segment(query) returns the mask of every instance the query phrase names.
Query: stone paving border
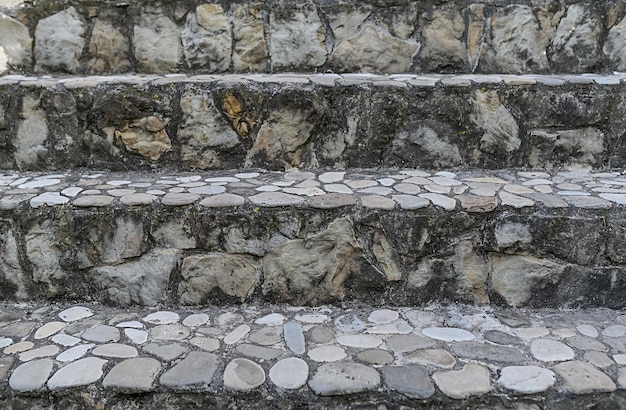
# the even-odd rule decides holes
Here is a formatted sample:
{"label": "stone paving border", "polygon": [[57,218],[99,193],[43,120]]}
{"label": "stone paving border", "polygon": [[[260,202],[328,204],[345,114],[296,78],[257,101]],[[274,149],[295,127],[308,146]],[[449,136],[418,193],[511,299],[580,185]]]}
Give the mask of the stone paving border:
{"label": "stone paving border", "polygon": [[166,311],[141,308],[118,310],[94,304],[73,305],[4,305],[0,315],[0,395],[7,403],[36,402],[47,397],[54,403],[81,403],[91,409],[116,400],[147,402],[146,394],[161,399],[200,393],[209,404],[228,397],[253,407],[254,401],[279,396],[329,404],[343,405],[345,399],[395,404],[449,404],[450,408],[511,405],[518,402],[518,408],[553,408],[550,403],[587,403],[591,399],[620,408],[626,403],[624,374],[626,370],[626,314],[606,309],[559,311],[479,308],[463,305],[433,305],[422,308],[323,307],[309,308],[258,305]]}
{"label": "stone paving border", "polygon": [[22,173],[10,171],[0,175],[0,209],[38,208],[43,206],[104,207],[149,206],[160,204],[167,206],[182,206],[195,205],[212,208],[249,206],[258,207],[304,207],[321,208],[356,207],[386,210],[398,209],[411,210],[434,206],[447,211],[460,210],[479,213],[490,212],[500,207],[524,208],[531,207],[560,208],[608,209],[626,204],[626,174],[618,171],[609,172],[573,171],[460,171],[384,170],[361,170],[349,169],[281,172],[258,170],[187,173],[130,173],[88,172]]}

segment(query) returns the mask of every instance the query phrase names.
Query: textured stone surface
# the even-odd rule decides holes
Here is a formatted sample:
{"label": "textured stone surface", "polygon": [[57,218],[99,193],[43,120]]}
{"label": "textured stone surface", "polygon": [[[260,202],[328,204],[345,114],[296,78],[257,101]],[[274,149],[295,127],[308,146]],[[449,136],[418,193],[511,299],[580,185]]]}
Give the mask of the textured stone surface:
{"label": "textured stone surface", "polygon": [[53,361],[49,359],[40,359],[23,364],[16,368],[9,379],[9,385],[14,391],[21,392],[36,391],[42,389],[46,382],[53,368]]}
{"label": "textured stone surface", "polygon": [[231,24],[222,7],[216,4],[204,4],[197,7],[194,13],[188,14],[185,27],[181,33],[181,37],[185,59],[189,67],[195,69],[201,68],[211,72],[220,72],[225,71],[230,67],[232,49]]}
{"label": "textured stone surface", "polygon": [[549,370],[535,366],[510,366],[502,369],[499,378],[497,382],[506,388],[519,393],[528,394],[538,393],[546,390],[555,384],[555,376],[553,372]]}
{"label": "textured stone surface", "polygon": [[50,390],[57,390],[91,384],[99,380],[103,374],[103,367],[107,361],[102,359],[89,357],[71,363],[60,369],[48,380],[47,385]]}
{"label": "textured stone surface", "polygon": [[485,368],[476,364],[466,364],[462,370],[446,372],[436,372],[432,376],[437,386],[446,396],[457,399],[465,398],[474,395],[480,395],[488,393],[490,389],[489,376],[489,371]]}
{"label": "textured stone surface", "polygon": [[325,44],[326,36],[324,28],[317,14],[316,9],[309,4],[305,4],[297,10],[274,10],[270,15],[270,54],[272,58],[272,67],[286,69],[301,67],[310,69],[321,66],[326,61],[326,49]]}
{"label": "textured stone surface", "polygon": [[35,33],[35,44],[34,51],[36,63],[36,70],[41,71],[48,69],[65,72],[74,73],[79,71],[80,65],[79,60],[82,54],[85,41],[83,37],[86,28],[84,23],[74,7],[69,8],[39,21]]}
{"label": "textured stone surface", "polygon": [[287,358],[279,361],[270,368],[269,373],[269,377],[272,382],[280,388],[289,389],[297,389],[305,385],[308,378],[309,368],[307,364],[304,360],[297,358]]}
{"label": "textured stone surface", "polygon": [[601,391],[614,391],[616,387],[615,383],[606,374],[587,363],[579,361],[567,361],[569,362],[559,363],[553,367],[554,371],[564,380],[564,388],[572,393],[583,394]]}
{"label": "textured stone surface", "polygon": [[433,384],[428,376],[427,368],[417,365],[411,365],[409,366],[387,366],[382,368],[382,374],[386,385],[391,389],[412,398],[422,399],[427,398],[434,394],[435,390]]}
{"label": "textured stone surface", "polygon": [[224,386],[231,389],[242,391],[249,391],[259,386],[265,382],[266,378],[263,368],[249,359],[237,358],[228,363],[224,371]]}
{"label": "textured stone surface", "polygon": [[219,357],[212,353],[199,352],[191,351],[185,358],[170,369],[163,373],[160,377],[160,383],[166,386],[177,388],[183,388],[195,385],[206,385],[210,384],[219,363]]}
{"label": "textured stone surface", "polygon": [[8,71],[10,67],[19,67],[30,63],[31,57],[31,48],[32,40],[28,32],[28,28],[17,20],[3,14],[0,19],[0,47],[2,47],[2,51],[0,51],[0,60],[4,60],[5,64],[0,64],[0,74],[4,74]]}
{"label": "textured stone surface", "polygon": [[324,396],[329,396],[356,393],[374,389],[380,385],[380,376],[378,372],[372,368],[361,364],[345,362],[339,363],[330,363],[320,366],[309,381],[309,387],[317,394]]}
{"label": "textured stone surface", "polygon": [[103,387],[132,392],[147,391],[152,390],[154,381],[161,368],[161,364],[157,360],[150,358],[137,358],[125,360],[121,362],[111,369],[103,380]]}
{"label": "textured stone surface", "polygon": [[179,33],[175,23],[168,17],[162,14],[160,10],[153,9],[143,14],[140,23],[134,27],[133,36],[133,51],[140,71],[151,73],[166,73],[178,65],[181,55],[181,48],[180,44]]}

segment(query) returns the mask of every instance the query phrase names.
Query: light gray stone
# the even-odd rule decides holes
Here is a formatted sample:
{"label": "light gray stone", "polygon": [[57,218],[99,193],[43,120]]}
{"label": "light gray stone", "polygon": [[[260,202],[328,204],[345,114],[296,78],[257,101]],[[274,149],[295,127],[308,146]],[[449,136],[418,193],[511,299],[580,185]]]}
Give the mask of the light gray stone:
{"label": "light gray stone", "polygon": [[282,341],[282,327],[265,327],[251,333],[248,338],[249,341],[258,344],[266,346],[270,345],[274,345]]}
{"label": "light gray stone", "polygon": [[496,227],[495,235],[498,247],[506,249],[515,245],[523,246],[532,242],[532,236],[529,229],[529,225],[520,223],[504,223]]}
{"label": "light gray stone", "polygon": [[394,355],[389,352],[385,350],[379,349],[370,349],[359,352],[356,357],[359,361],[364,362],[368,364],[379,365],[387,365],[392,364],[395,360]]}
{"label": "light gray stone", "polygon": [[153,340],[181,340],[186,338],[189,336],[190,332],[186,327],[179,324],[169,324],[165,325],[159,325],[154,327],[150,329],[150,338]]}
{"label": "light gray stone", "polygon": [[200,203],[201,206],[212,207],[226,207],[239,206],[244,205],[245,201],[244,197],[235,194],[227,193],[223,193],[203,199]]}
{"label": "light gray stone", "polygon": [[73,346],[77,344],[81,341],[79,338],[65,334],[55,334],[51,339],[53,342],[61,345],[66,347],[70,347]]}
{"label": "light gray stone", "polygon": [[15,162],[19,170],[27,170],[37,165],[48,152],[45,146],[48,136],[48,126],[45,113],[40,106],[40,100],[27,95],[22,99],[22,116],[23,120],[19,122],[16,135],[13,144],[15,151]]}
{"label": "light gray stone", "polygon": [[410,363],[418,363],[424,365],[435,366],[440,368],[449,369],[454,367],[456,363],[456,359],[448,351],[441,349],[427,349],[423,350],[417,350],[408,356],[406,360]]}
{"label": "light gray stone", "polygon": [[382,344],[382,340],[379,336],[364,334],[357,334],[355,335],[344,335],[337,337],[337,341],[340,345],[344,346],[360,348],[374,348],[379,346]]}
{"label": "light gray stone", "polygon": [[284,389],[297,389],[305,385],[308,379],[309,369],[308,365],[304,360],[297,358],[287,358],[278,362],[271,367],[269,371],[269,379],[278,387]]}
{"label": "light gray stone", "polygon": [[178,29],[176,25],[170,18],[166,16],[159,10],[154,10],[150,9],[143,12],[140,19],[139,24],[134,27],[133,32],[133,44],[134,54],[137,61],[139,71],[150,73],[166,73],[173,69],[178,65],[181,54],[181,47]]}
{"label": "light gray stone", "polygon": [[530,348],[531,352],[536,359],[542,361],[564,361],[573,359],[575,355],[574,351],[569,347],[560,342],[546,339],[537,339],[532,342]]}
{"label": "light gray stone", "polygon": [[67,323],[52,321],[54,322],[49,322],[40,327],[35,333],[34,338],[37,339],[43,339],[48,337],[57,333],[65,327]]}
{"label": "light gray stone", "polygon": [[403,394],[411,398],[420,399],[424,399],[430,397],[435,393],[435,389],[425,368],[419,365],[408,365],[406,366],[386,366],[382,368],[382,374],[386,385],[392,390]]}
{"label": "light gray stone", "polygon": [[319,362],[333,362],[338,361],[344,359],[347,355],[344,349],[338,346],[328,345],[330,346],[320,346],[309,350],[308,355],[310,359]]}
{"label": "light gray stone", "polygon": [[361,364],[349,362],[340,362],[336,363],[328,363],[319,367],[316,372],[309,381],[309,387],[317,394],[323,396],[331,396],[357,393],[375,389],[379,386],[381,381],[379,373],[374,369],[368,366]]}
{"label": "light gray stone", "polygon": [[30,65],[31,55],[31,48],[32,40],[28,32],[28,28],[17,20],[3,14],[0,14],[0,60],[6,61],[6,64],[0,64],[0,75],[6,74],[10,67],[20,67],[26,65]]}
{"label": "light gray stone", "polygon": [[[558,167],[564,165],[568,167],[581,167],[596,166],[602,159],[605,154],[605,136],[599,129],[592,127],[585,128],[554,130],[534,129],[530,131],[530,137],[533,143],[529,158],[529,164],[534,167],[539,168],[549,168]],[[561,158],[565,156],[567,157],[565,164],[560,160],[556,159],[557,155]],[[552,181],[546,180],[551,186]],[[537,182],[532,185],[542,185]],[[529,181],[523,184],[528,185]]]}
{"label": "light gray stone", "polygon": [[323,65],[326,59],[326,48],[325,44],[326,38],[325,30],[318,16],[316,8],[313,4],[304,4],[296,9],[286,10],[273,10],[270,15],[270,53],[273,69],[292,69],[297,67],[308,68],[315,68]]}
{"label": "light gray stone", "polygon": [[450,350],[458,357],[480,360],[481,361],[495,362],[512,363],[522,363],[527,359],[520,349],[511,347],[486,344],[479,342],[461,342],[459,343],[455,343],[450,346]]}
{"label": "light gray stone", "polygon": [[99,346],[92,350],[92,354],[96,356],[108,357],[121,358],[132,358],[137,356],[138,354],[137,350],[134,347],[123,344],[117,343],[111,343]]}
{"label": "light gray stone", "polygon": [[571,346],[577,349],[584,350],[608,351],[608,347],[598,340],[594,338],[584,336],[576,335],[567,339],[567,343]]}
{"label": "light gray stone", "polygon": [[564,383],[563,387],[566,391],[578,394],[585,394],[601,392],[610,392],[616,390],[616,386],[609,376],[587,363],[579,361],[567,361],[569,362],[559,363],[553,367],[554,371],[561,377]]}
{"label": "light gray stone", "polygon": [[299,355],[304,354],[305,350],[305,340],[301,324],[292,321],[285,324],[284,327],[284,334],[285,342],[287,346],[294,354]]}
{"label": "light gray stone", "polygon": [[149,335],[147,331],[137,329],[127,328],[125,329],[124,330],[124,334],[134,343],[139,345],[144,344],[147,340]]}
{"label": "light gray stone", "polygon": [[180,251],[173,249],[161,249],[157,248],[135,261],[115,266],[106,266],[93,269],[92,276],[100,287],[105,289],[110,300],[119,305],[128,305],[132,303],[149,306],[154,306],[163,300],[170,274],[178,262]]}
{"label": "light gray stone", "polygon": [[85,340],[97,343],[102,343],[115,342],[119,340],[121,335],[119,329],[115,327],[106,325],[101,325],[88,330],[87,330],[81,334],[81,338]]}
{"label": "light gray stone", "polygon": [[104,388],[120,390],[127,392],[142,392],[154,390],[154,381],[161,368],[160,362],[151,358],[135,358],[122,361],[111,369],[104,379],[103,384]]}
{"label": "light gray stone", "polygon": [[403,73],[408,71],[420,46],[413,40],[403,40],[388,34],[373,24],[365,24],[356,35],[341,42],[332,53],[330,62],[333,67],[340,71],[354,72],[354,71],[382,73]]}
{"label": "light gray stone", "polygon": [[75,306],[64,310],[58,313],[58,317],[67,322],[72,322],[76,321],[93,316],[93,311],[88,308],[80,306]]}
{"label": "light gray stone", "polygon": [[249,325],[243,324],[236,328],[224,337],[223,341],[228,345],[236,344],[249,333],[251,329]]}
{"label": "light gray stone", "polygon": [[[5,383],[7,382],[9,378],[9,374],[12,368],[15,361],[14,357],[9,357],[5,356],[5,357],[0,358],[0,382]],[[45,360],[47,359],[43,359],[41,360]]]}
{"label": "light gray stone", "polygon": [[614,325],[610,325],[605,328],[602,333],[604,337],[612,337],[617,338],[622,337],[626,335],[626,326],[618,324]]}
{"label": "light gray stone", "polygon": [[573,4],[568,7],[565,16],[562,17],[550,45],[551,57],[552,62],[567,69],[570,72],[587,72],[595,67],[602,58],[601,45],[601,41],[603,34],[603,25],[601,19],[585,6],[580,4]]}
{"label": "light gray stone", "polygon": [[248,391],[255,389],[264,383],[266,379],[265,373],[262,367],[250,360],[241,358],[237,358],[228,363],[224,371],[224,386],[233,390]]}
{"label": "light gray stone", "polygon": [[198,347],[203,350],[211,352],[218,350],[220,346],[220,342],[219,339],[203,337],[194,337],[188,341],[193,345]]}
{"label": "light gray stone", "polygon": [[418,335],[410,334],[406,335],[392,335],[386,338],[386,344],[392,351],[400,353],[410,352],[419,349],[424,349],[432,347],[437,343],[430,338]]}
{"label": "light gray stone", "polygon": [[90,344],[83,344],[75,346],[65,351],[57,356],[56,360],[62,363],[71,362],[81,358],[96,345],[92,343]]}
{"label": "light gray stone", "polygon": [[55,345],[47,345],[34,349],[28,350],[19,354],[19,360],[23,362],[27,362],[31,360],[56,355],[59,351],[59,347]]}
{"label": "light gray stone", "polygon": [[489,370],[482,366],[470,363],[465,365],[461,371],[437,372],[432,376],[437,386],[446,396],[456,399],[462,399],[470,396],[487,394],[490,391]]}
{"label": "light gray stone", "polygon": [[422,334],[428,337],[439,340],[448,341],[466,341],[475,339],[475,335],[466,330],[458,328],[446,327],[431,327],[422,329]]}
{"label": "light gray stone", "polygon": [[424,39],[424,43],[420,51],[420,58],[423,62],[422,65],[427,71],[438,72],[442,71],[447,72],[465,68],[467,64],[467,51],[464,39],[464,33],[465,21],[457,9],[435,9],[430,16],[426,17],[422,23],[422,35]]}
{"label": "light gray stone", "polygon": [[364,208],[381,209],[390,210],[395,208],[395,203],[392,199],[379,195],[365,195],[361,197],[361,202]]}
{"label": "light gray stone", "polygon": [[71,363],[60,369],[48,380],[47,385],[49,389],[53,391],[92,384],[99,380],[103,374],[103,367],[108,361],[99,358],[89,357]]}
{"label": "light gray stone", "polygon": [[201,255],[193,255],[184,259],[181,270],[182,281],[179,286],[180,303],[194,305],[198,305],[206,302],[214,290],[218,289],[225,294],[243,301],[252,293],[259,279],[259,272],[253,259],[247,256],[222,253],[212,253]]}
{"label": "light gray stone", "polygon": [[549,39],[542,30],[540,23],[530,6],[522,5],[515,5],[510,7],[502,8],[492,15],[488,24],[490,30],[487,41],[487,46],[482,59],[478,62],[478,67],[486,72],[517,73],[538,73],[547,71],[549,67],[546,55]]}
{"label": "light gray stone", "polygon": [[28,392],[41,390],[44,386],[53,369],[53,361],[50,359],[40,359],[23,364],[17,367],[12,373],[9,379],[9,385],[12,390],[19,392]]}
{"label": "light gray stone", "polygon": [[172,360],[178,357],[187,351],[187,348],[183,345],[179,343],[170,343],[164,344],[150,343],[143,346],[142,350],[153,355],[154,355],[163,360],[168,361]]}
{"label": "light gray stone", "polygon": [[584,360],[599,368],[603,368],[611,366],[614,364],[614,361],[604,353],[597,351],[588,351],[583,355]]}
{"label": "light gray stone", "polygon": [[195,13],[188,13],[185,27],[181,33],[184,56],[188,66],[193,69],[202,69],[211,72],[222,72],[228,69],[231,62],[232,46],[231,21],[219,4],[203,4],[196,7]]}
{"label": "light gray stone", "polygon": [[509,305],[516,306],[523,305],[531,296],[532,289],[539,287],[543,287],[549,284],[557,283],[564,270],[564,266],[545,259],[541,259],[530,256],[507,255],[491,253],[492,275],[492,284],[494,291],[503,297]]}
{"label": "light gray stone", "polygon": [[263,192],[250,197],[249,196],[249,200],[255,205],[268,207],[287,206],[292,206],[300,204],[304,202],[305,198],[296,195],[288,194],[280,192]]}
{"label": "light gray stone", "polygon": [[502,385],[506,388],[515,392],[525,394],[532,394],[545,391],[554,385],[556,381],[554,373],[550,370],[535,366],[510,366],[502,369],[497,383]]}
{"label": "light gray stone", "polygon": [[[463,161],[457,145],[449,141],[448,136],[444,133],[439,134],[429,126],[421,123],[411,127],[407,130],[398,132],[392,143],[393,152],[397,154],[398,156],[407,160],[423,161],[425,159],[435,167],[452,167],[460,165]],[[423,183],[427,184],[429,180],[423,179]],[[398,190],[398,186],[394,187]]]}
{"label": "light gray stone", "polygon": [[188,327],[196,327],[201,326],[207,323],[209,319],[209,315],[205,313],[198,313],[196,314],[191,314],[186,317],[185,318],[182,323],[184,325]]}
{"label": "light gray stone", "polygon": [[236,350],[237,352],[249,357],[250,357],[267,361],[275,359],[285,352],[282,350],[260,346],[253,345],[251,344],[244,343],[237,345]]}
{"label": "light gray stone", "polygon": [[36,62],[36,71],[44,71],[48,69],[55,71],[65,71],[71,73],[77,73],[80,68],[80,59],[84,46],[85,25],[74,7],[69,8],[38,21],[35,33],[35,46],[34,50]]}
{"label": "light gray stone", "polygon": [[209,385],[212,381],[215,372],[220,361],[218,356],[212,353],[191,351],[185,358],[163,374],[159,380],[161,385],[174,388],[187,388],[198,385],[203,386]]}
{"label": "light gray stone", "polygon": [[612,63],[616,70],[622,71],[626,71],[626,15],[620,22],[616,24],[610,29],[603,49],[604,53]]}
{"label": "light gray stone", "polygon": [[163,325],[176,323],[180,321],[180,316],[178,313],[170,311],[158,311],[149,314],[143,318],[144,322],[157,325]]}
{"label": "light gray stone", "polygon": [[509,156],[519,149],[521,145],[521,140],[519,137],[519,127],[514,117],[500,101],[497,91],[489,91],[475,90],[473,102],[474,111],[471,118],[474,123],[484,131],[480,141],[480,149],[485,152]]}
{"label": "light gray stone", "polygon": [[425,198],[431,201],[435,205],[440,207],[447,211],[451,211],[455,209],[456,205],[456,200],[447,196],[436,193],[426,193],[422,194],[419,194],[419,197]]}

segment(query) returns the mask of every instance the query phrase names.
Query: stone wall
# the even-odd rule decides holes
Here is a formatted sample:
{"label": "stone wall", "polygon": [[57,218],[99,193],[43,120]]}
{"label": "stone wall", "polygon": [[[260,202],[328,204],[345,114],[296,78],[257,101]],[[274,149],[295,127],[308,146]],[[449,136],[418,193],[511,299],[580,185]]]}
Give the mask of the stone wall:
{"label": "stone wall", "polygon": [[114,169],[208,169],[263,168],[268,169],[353,167],[492,168],[521,167],[553,169],[578,167],[604,169],[626,165],[622,141],[626,114],[625,85],[617,78],[576,78],[577,84],[555,78],[508,78],[508,84],[494,77],[442,78],[405,77],[389,81],[388,77],[324,76],[194,78],[136,77],[72,80],[5,80],[0,89],[0,169],[40,170],[82,167]]}
{"label": "stone wall", "polygon": [[243,207],[217,209],[195,205],[175,207],[155,204],[151,206],[86,208],[57,207],[23,208],[2,211],[0,222],[0,294],[3,299],[35,299],[94,300],[120,305],[185,304],[192,305],[259,300],[310,305],[362,299],[374,304],[413,305],[445,300],[518,306],[596,306],[623,308],[626,288],[624,261],[626,218],[625,212],[574,208],[526,209],[501,208],[493,212],[447,212],[437,208],[386,211],[353,207],[348,216],[345,208],[322,209],[287,207],[282,209]]}
{"label": "stone wall", "polygon": [[530,2],[510,0],[492,0],[481,2],[462,0],[440,1],[378,0],[358,1],[227,1],[204,3],[191,0],[180,2],[169,1],[131,2],[66,0],[28,4],[7,9],[0,19],[0,71],[93,74],[131,72],[148,73],[193,72],[201,73],[311,71],[398,73],[434,72],[457,73],[498,73],[605,72],[626,69],[625,2],[614,0],[541,0]]}

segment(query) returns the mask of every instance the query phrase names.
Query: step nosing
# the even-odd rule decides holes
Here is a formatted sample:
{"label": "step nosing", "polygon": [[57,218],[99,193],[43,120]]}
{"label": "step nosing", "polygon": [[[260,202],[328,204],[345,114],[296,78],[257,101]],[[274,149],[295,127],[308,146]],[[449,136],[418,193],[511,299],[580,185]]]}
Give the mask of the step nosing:
{"label": "step nosing", "polygon": [[319,170],[293,171],[242,170],[164,173],[75,171],[44,173],[26,173],[7,171],[0,178],[0,208],[6,210],[11,208],[54,206],[90,207],[151,205],[182,206],[196,204],[208,207],[236,207],[246,205],[261,207],[276,207],[289,206],[323,208],[333,208],[346,206],[387,210],[397,209],[410,210],[434,206],[449,211],[489,212],[500,207],[594,208],[603,209],[626,205],[626,176],[619,172],[563,171],[470,170],[460,171],[427,171],[416,169],[356,169],[336,170]]}

